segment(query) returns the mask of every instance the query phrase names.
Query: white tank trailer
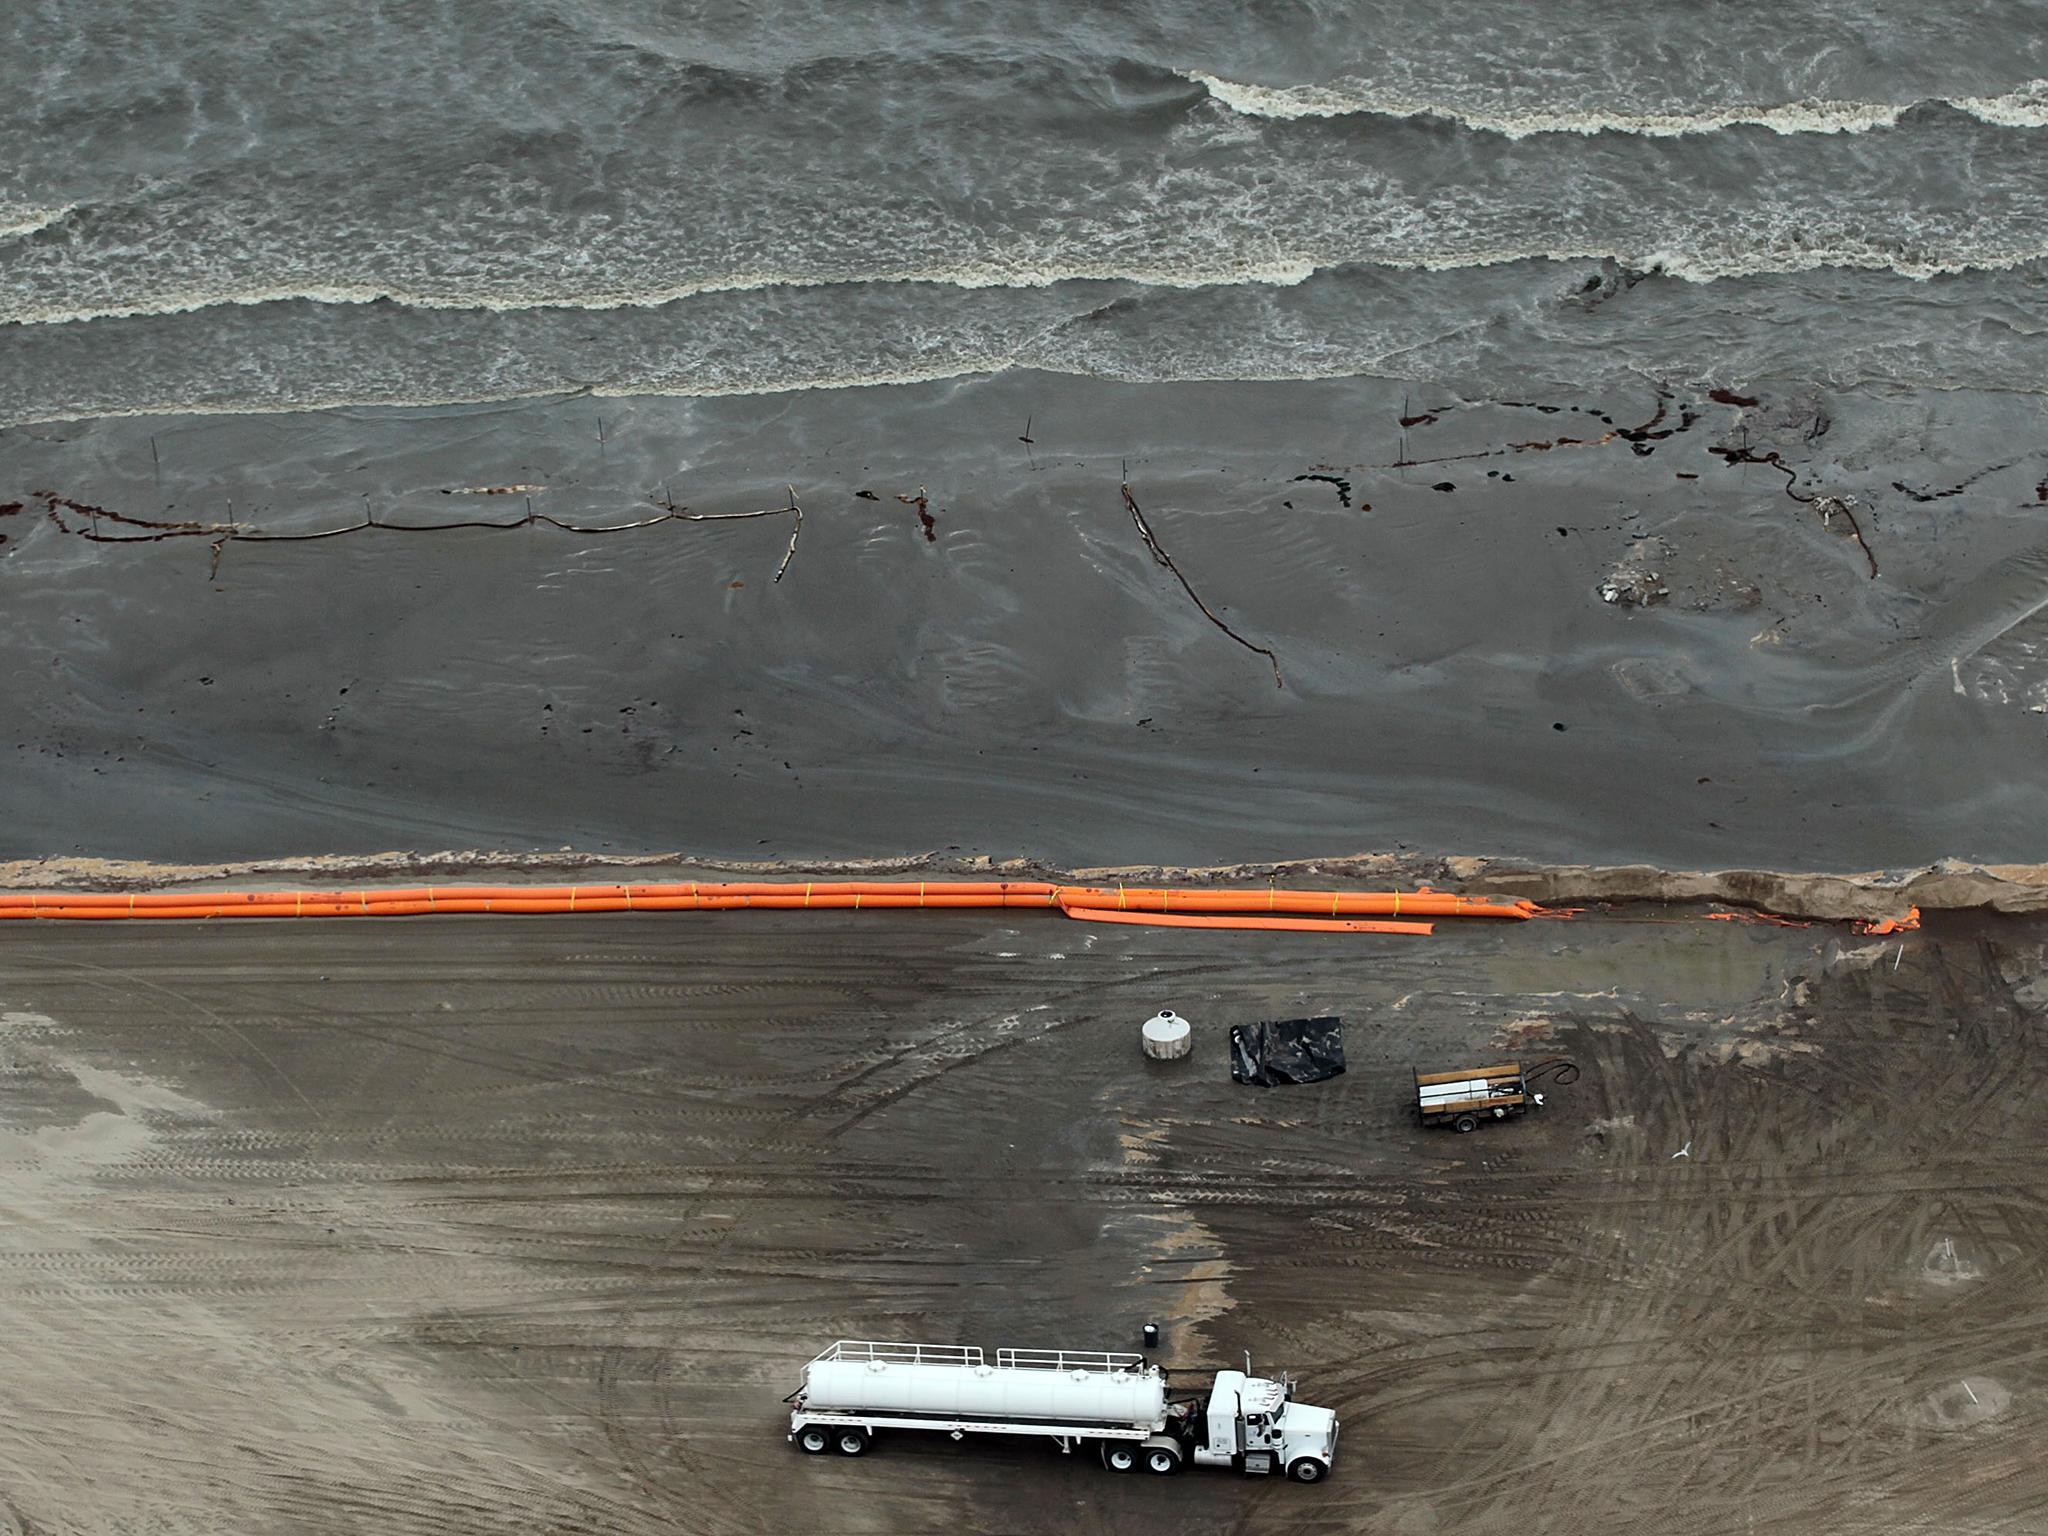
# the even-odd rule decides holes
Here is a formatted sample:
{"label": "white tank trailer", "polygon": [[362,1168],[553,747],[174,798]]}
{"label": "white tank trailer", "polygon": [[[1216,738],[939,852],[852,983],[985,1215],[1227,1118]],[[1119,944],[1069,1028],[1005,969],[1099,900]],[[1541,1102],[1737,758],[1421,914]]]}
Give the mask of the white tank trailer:
{"label": "white tank trailer", "polygon": [[1091,1445],[1111,1471],[1172,1474],[1186,1464],[1233,1467],[1249,1475],[1283,1473],[1301,1483],[1319,1482],[1332,1466],[1339,1428],[1334,1411],[1293,1401],[1292,1378],[1266,1379],[1235,1370],[1219,1371],[1207,1395],[1170,1395],[1166,1374],[1137,1354],[1049,1350],[998,1349],[991,1363],[977,1347],[841,1340],[806,1364],[803,1383],[787,1400],[793,1405],[788,1438],[807,1454],[863,1455],[883,1429],[940,1432],[957,1441],[975,1433],[1049,1437],[1064,1452]]}

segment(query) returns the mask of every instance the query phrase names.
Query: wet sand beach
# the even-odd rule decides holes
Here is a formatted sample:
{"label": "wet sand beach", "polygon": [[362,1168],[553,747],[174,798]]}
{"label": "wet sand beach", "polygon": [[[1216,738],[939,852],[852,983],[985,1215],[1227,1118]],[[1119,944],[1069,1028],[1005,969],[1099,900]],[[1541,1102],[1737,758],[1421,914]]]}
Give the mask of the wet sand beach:
{"label": "wet sand beach", "polygon": [[[2013,450],[2041,436],[2034,398],[1866,397],[1758,384],[1746,407],[1690,390],[1555,391],[1510,403],[1366,381],[1132,386],[1015,374],[996,379],[738,400],[519,403],[462,411],[111,419],[0,434],[0,481],[18,487],[5,557],[9,808],[0,853],[191,861],[432,847],[815,859],[957,853],[1083,864],[1213,864],[1399,850],[1558,862],[1845,871],[1964,858],[2040,862],[2043,561],[2032,467]],[[583,534],[550,525],[226,544],[121,518],[303,534],[375,520],[412,527],[545,516],[581,529],[632,523],[674,504],[708,515],[787,506],[791,486],[804,517],[793,556],[794,515]],[[1171,570],[1155,559],[1119,494],[1125,482]]]}

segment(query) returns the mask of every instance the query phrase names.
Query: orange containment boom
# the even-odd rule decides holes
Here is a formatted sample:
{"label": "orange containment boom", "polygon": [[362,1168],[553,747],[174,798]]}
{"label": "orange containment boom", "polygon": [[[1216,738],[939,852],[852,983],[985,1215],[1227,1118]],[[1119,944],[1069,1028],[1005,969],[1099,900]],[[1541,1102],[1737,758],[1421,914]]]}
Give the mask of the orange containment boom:
{"label": "orange containment boom", "polygon": [[1253,915],[1189,915],[1146,912],[1131,912],[1082,907],[1068,907],[1065,915],[1079,920],[1140,925],[1275,931],[1356,932],[1426,936],[1434,932],[1432,923],[1366,919],[1326,919]]}
{"label": "orange containment boom", "polygon": [[1528,900],[1500,901],[1424,891],[1405,893],[1315,892],[1272,889],[1263,892],[1198,889],[1183,890],[1129,887],[1105,888],[1059,887],[1059,904],[1066,908],[1092,908],[1139,912],[1233,913],[1260,912],[1297,914],[1330,918],[1342,916],[1530,918],[1540,910]]}
{"label": "orange containment boom", "polygon": [[1543,911],[1532,902],[1460,897],[1427,891],[1382,893],[1065,886],[1030,881],[706,882],[556,886],[401,887],[347,891],[186,891],[131,893],[0,893],[0,919],[74,920],[400,916],[443,914],[561,914],[629,911],[995,909],[1044,907],[1086,920],[1177,926],[1271,930],[1427,934],[1435,917],[1529,918]]}

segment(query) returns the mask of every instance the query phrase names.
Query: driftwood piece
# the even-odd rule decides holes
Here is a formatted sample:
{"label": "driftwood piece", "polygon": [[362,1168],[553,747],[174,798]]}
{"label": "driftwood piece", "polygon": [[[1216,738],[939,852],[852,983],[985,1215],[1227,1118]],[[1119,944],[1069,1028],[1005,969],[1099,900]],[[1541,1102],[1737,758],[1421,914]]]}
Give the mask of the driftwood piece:
{"label": "driftwood piece", "polygon": [[[209,578],[217,574],[223,553],[230,543],[293,543],[325,540],[366,532],[429,534],[467,530],[510,531],[544,524],[577,535],[598,536],[650,528],[667,522],[713,522],[787,516],[794,518],[792,537],[773,579],[779,583],[793,558],[802,524],[802,510],[791,486],[787,505],[736,512],[696,513],[670,504],[656,515],[623,523],[591,525],[574,523],[535,511],[528,499],[525,516],[507,521],[479,519],[423,524],[384,522],[367,509],[361,522],[306,532],[269,532],[237,522],[172,521],[141,518],[40,491],[34,494],[45,503],[49,517],[63,532],[98,543],[154,542],[183,537],[207,538],[213,550]],[[133,533],[101,532],[100,521],[138,530]],[[86,520],[84,527],[67,520],[66,514]]]}
{"label": "driftwood piece", "polygon": [[1274,651],[1244,638],[1208,607],[1173,560],[1161,546],[1138,504],[1127,481],[1120,486],[1123,501],[1145,545],[1157,563],[1173,574],[1189,598],[1209,621],[1239,645],[1266,658],[1271,666],[1277,688],[1285,689],[1280,666]]}

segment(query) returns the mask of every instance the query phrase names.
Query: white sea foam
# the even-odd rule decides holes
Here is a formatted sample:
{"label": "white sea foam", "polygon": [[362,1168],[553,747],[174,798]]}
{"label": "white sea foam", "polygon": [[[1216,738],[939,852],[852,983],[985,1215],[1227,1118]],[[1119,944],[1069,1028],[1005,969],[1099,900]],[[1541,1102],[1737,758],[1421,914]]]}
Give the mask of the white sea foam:
{"label": "white sea foam", "polygon": [[[1328,85],[1264,86],[1231,80],[1198,70],[1187,70],[1183,76],[1204,86],[1213,97],[1239,114],[1283,120],[1369,114],[1397,118],[1437,117],[1516,140],[1542,134],[1629,134],[1648,137],[1674,137],[1715,132],[1738,126],[1761,127],[1782,135],[1858,133],[1891,126],[1921,102],[1885,103],[1812,99],[1776,104],[1741,104],[1648,111],[1594,104],[1573,108],[1520,107],[1504,103],[1450,102],[1384,90],[1363,81],[1339,81]],[[2034,81],[2003,96],[1939,101],[1997,126],[2048,127],[2048,82]]]}
{"label": "white sea foam", "polygon": [[2048,127],[2048,80],[2037,79],[2006,94],[1994,97],[1960,98],[1953,103],[1956,107],[1991,124],[2008,127],[2033,128]]}
{"label": "white sea foam", "polygon": [[44,411],[0,418],[0,426],[13,427],[47,422],[175,415],[238,416],[361,409],[390,410],[433,410],[476,405],[558,401],[579,396],[598,398],[705,398],[921,384],[1004,371],[1019,366],[1079,374],[1086,370],[1053,368],[1037,360],[1007,355],[965,357],[916,369],[851,369],[846,372],[767,377],[759,380],[689,381],[627,379],[579,390],[556,387],[409,394],[397,389],[385,394],[342,390],[316,391],[285,397],[269,391],[245,398],[159,400],[60,412]]}
{"label": "white sea foam", "polygon": [[1650,271],[1696,283],[1740,278],[1787,275],[1830,269],[1890,272],[1917,282],[1974,271],[2006,271],[2048,259],[2048,242],[2038,240],[2029,246],[1979,247],[1966,250],[1919,249],[1906,244],[1890,245],[1876,242],[1847,244],[1776,244],[1764,249],[1734,248],[1719,250],[1581,253],[1581,257],[1603,255],[1630,269]]}
{"label": "white sea foam", "polygon": [[52,226],[61,221],[74,211],[76,204],[47,207],[17,205],[0,202],[0,240],[18,238]]}
{"label": "white sea foam", "polygon": [[605,311],[662,306],[703,295],[778,289],[926,284],[964,290],[1044,288],[1067,282],[1123,282],[1179,290],[1237,286],[1293,287],[1323,271],[1342,266],[1375,266],[1393,270],[1450,271],[1534,261],[1573,263],[1604,260],[1693,282],[1792,274],[1830,268],[1895,272],[1919,280],[1977,270],[1998,271],[2048,259],[2048,234],[2024,245],[1965,242],[1922,247],[1911,241],[1772,241],[1714,249],[1631,248],[1601,243],[1564,245],[1443,242],[1434,248],[1407,239],[1388,248],[1289,253],[1262,259],[1213,259],[1195,252],[1182,264],[1103,260],[1023,261],[830,273],[742,271],[638,289],[602,287],[584,291],[504,290],[475,292],[416,290],[388,284],[282,284],[274,287],[174,289],[118,303],[0,306],[0,323],[53,325],[185,314],[216,308],[299,302],[333,305],[397,304],[420,310],[507,313],[547,310]]}
{"label": "white sea foam", "polygon": [[1029,261],[825,273],[805,272],[731,272],[643,288],[604,288],[564,292],[510,289],[496,292],[444,292],[377,283],[282,284],[272,287],[177,289],[118,303],[0,307],[0,323],[52,324],[184,314],[216,307],[298,302],[353,306],[387,302],[423,310],[473,310],[508,313],[545,309],[607,310],[657,307],[705,294],[870,284],[929,284],[969,290],[991,288],[1041,288],[1072,281],[1131,281],[1162,288],[1197,288],[1222,284],[1299,285],[1325,264],[1308,255],[1286,255],[1182,266],[1078,260],[1054,265]]}
{"label": "white sea foam", "polygon": [[[905,358],[813,339],[746,359],[745,370],[725,366],[729,349],[713,345],[705,357],[676,356],[657,346],[623,361],[602,383],[579,387],[554,375],[545,346],[531,350],[532,365],[470,369],[458,358],[426,378],[339,366],[307,373],[289,366],[266,368],[223,389],[187,392],[171,381],[118,397],[0,406],[0,427],[87,417],[268,415],[358,409],[398,411],[562,401],[576,396],[692,398],[814,392],[922,384],[1022,369],[1131,382],[1301,380],[1348,377],[1441,378],[1484,365],[1478,352],[1454,348],[1448,364],[1434,346],[1448,337],[1396,335],[1370,320],[1334,337],[1318,334],[1308,346],[1260,302],[1249,312],[1228,310],[1175,346],[1145,333],[1098,328],[1079,314],[1056,326],[1025,325],[934,355]],[[2035,376],[2021,356],[2018,371],[1964,378],[1957,352],[1930,360],[1916,355],[1904,370],[1887,369],[1860,352],[1852,361],[1865,371],[1827,377],[1847,388],[1871,380],[1923,388],[2024,389]],[[1654,376],[1680,380],[1693,362],[1682,347],[1674,360],[1644,365]],[[1745,357],[1757,339],[1730,338]],[[1760,370],[1736,363],[1735,376],[1750,376]],[[428,343],[428,355],[444,355],[444,347]],[[1419,352],[1421,372],[1410,367]]]}

